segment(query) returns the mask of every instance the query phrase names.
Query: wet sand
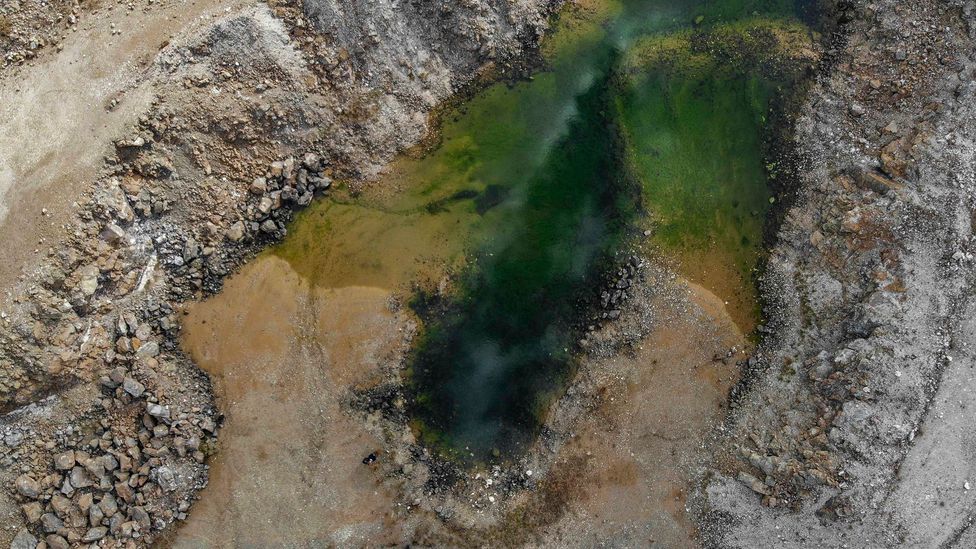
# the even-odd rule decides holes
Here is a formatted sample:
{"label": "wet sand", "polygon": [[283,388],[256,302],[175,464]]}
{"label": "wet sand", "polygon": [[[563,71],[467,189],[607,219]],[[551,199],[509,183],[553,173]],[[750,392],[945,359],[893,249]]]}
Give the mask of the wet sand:
{"label": "wet sand", "polygon": [[[416,496],[408,478],[388,474],[390,469],[367,467],[360,462],[368,453],[393,451],[377,418],[370,418],[348,406],[354,391],[380,384],[401,360],[414,326],[405,313],[391,313],[389,291],[364,287],[325,289],[312,286],[282,259],[265,254],[229,280],[221,295],[189,307],[184,324],[184,347],[214,379],[220,404],[226,416],[217,453],[211,461],[211,480],[190,517],[171,542],[174,547],[373,546],[409,543],[419,535],[450,541],[460,526],[445,523],[431,513],[405,511],[403,502]],[[741,353],[724,362],[715,358],[747,343],[721,300],[700,286],[678,284],[653,302],[657,318],[651,333],[632,348],[611,358],[588,359],[570,391],[596,403],[587,413],[572,415],[579,397],[564,397],[553,409],[549,424],[567,420],[574,435],[550,459],[545,479],[571,475],[577,488],[568,492],[563,511],[535,532],[523,532],[514,538],[527,545],[589,546],[609,541],[623,546],[695,547],[694,531],[685,511],[685,496],[704,458],[703,444],[722,411]],[[497,504],[515,509],[533,498],[513,497]]]}
{"label": "wet sand", "polygon": [[[736,360],[744,358],[745,338],[727,312],[723,301],[700,286],[689,284],[687,294],[676,302],[661,300],[654,304],[660,318],[652,332],[630,352],[588,362],[580,375],[593,394],[599,395],[596,406],[575,429],[576,435],[556,459],[567,462],[584,461],[587,465],[578,482],[587,487],[581,500],[571,503],[565,516],[550,532],[542,545],[598,546],[612,539],[612,545],[669,548],[697,547],[694,528],[686,512],[685,499],[698,471],[705,465],[707,453],[704,449],[710,432],[722,419],[729,389],[737,378]],[[727,357],[733,347],[739,351]]]}
{"label": "wet sand", "polygon": [[254,261],[227,282],[225,290],[214,298],[191,306],[185,319],[185,348],[215,380],[219,403],[226,416],[216,457],[211,461],[210,483],[172,545],[176,547],[306,546],[360,546],[395,542],[397,526],[385,518],[393,506],[395,484],[381,483],[375,470],[360,463],[363,457],[381,448],[383,443],[367,431],[363,421],[350,415],[345,408],[353,388],[368,385],[378,377],[380,365],[403,350],[405,321],[389,310],[389,293],[377,288],[355,287],[329,290],[311,287],[282,260],[268,254]]}

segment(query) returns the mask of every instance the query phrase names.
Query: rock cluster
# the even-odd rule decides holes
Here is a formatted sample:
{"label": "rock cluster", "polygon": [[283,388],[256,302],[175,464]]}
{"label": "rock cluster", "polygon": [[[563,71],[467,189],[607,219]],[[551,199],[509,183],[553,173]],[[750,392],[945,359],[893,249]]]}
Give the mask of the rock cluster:
{"label": "rock cluster", "polygon": [[644,261],[636,255],[631,255],[626,262],[612,273],[602,289],[599,295],[601,312],[593,320],[615,320],[620,317],[622,305],[631,297],[628,291],[644,265]]}
{"label": "rock cluster", "polygon": [[286,234],[285,223],[288,215],[281,210],[284,206],[304,207],[310,204],[316,192],[323,192],[331,187],[332,181],[325,172],[326,163],[320,155],[308,152],[299,162],[293,157],[272,163],[264,176],[255,178],[249,186],[250,193],[258,198],[257,203],[249,205],[247,209],[248,222],[239,221],[230,227],[226,233],[228,239],[239,242],[249,235],[260,233],[278,236]]}
{"label": "rock cluster", "polygon": [[[178,320],[175,314],[179,300],[199,294],[205,279],[225,275],[227,257],[216,250],[218,246],[260,245],[284,235],[288,216],[331,186],[324,157],[311,153],[270,163],[264,175],[252,180],[235,223],[187,235],[166,222],[159,179],[134,180],[132,162],[120,161],[116,173],[97,189],[82,215],[83,223],[74,247],[52,255],[45,282],[30,293],[32,307],[17,310],[14,327],[33,326],[30,330],[14,330],[4,338],[4,349],[27,348],[35,341],[44,341],[46,367],[27,372],[28,383],[10,385],[1,395],[8,406],[22,399],[37,399],[49,383],[70,383],[91,379],[100,388],[79,422],[37,446],[8,456],[7,462],[28,470],[11,480],[10,488],[20,497],[28,535],[38,536],[52,547],[107,539],[151,541],[153,533],[186,516],[193,493],[205,484],[205,458],[217,432],[217,418],[207,383],[180,371],[191,366],[178,350]],[[151,153],[151,141],[139,138],[119,144],[120,149],[145,148],[132,161]],[[5,439],[11,444],[22,444],[24,436],[12,430]],[[34,375],[41,383],[28,382]]]}
{"label": "rock cluster", "polygon": [[0,68],[22,64],[35,58],[44,48],[58,45],[65,33],[77,25],[84,9],[77,2],[61,0],[41,3],[26,10],[18,4],[11,3],[0,7]]}

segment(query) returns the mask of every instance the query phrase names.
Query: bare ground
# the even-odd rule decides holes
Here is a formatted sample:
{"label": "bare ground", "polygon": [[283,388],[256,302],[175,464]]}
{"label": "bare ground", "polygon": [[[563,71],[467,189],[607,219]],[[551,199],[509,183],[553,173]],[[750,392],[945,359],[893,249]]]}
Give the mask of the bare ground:
{"label": "bare ground", "polygon": [[[674,349],[669,368],[638,367],[664,358],[640,347],[645,336],[666,345],[691,332],[719,351],[741,339],[707,299],[674,298],[634,314],[646,329],[607,335],[614,359],[594,349],[594,376],[583,375],[551,414],[551,431],[522,464],[464,479],[463,492],[424,492],[433,463],[425,455],[393,451],[373,469],[338,454],[333,464],[313,460],[329,446],[281,418],[310,415],[287,398],[310,389],[325,399],[319,413],[339,422],[323,433],[358,449],[413,443],[381,414],[366,412],[340,387],[371,383],[371,371],[309,370],[308,377],[286,377],[264,397],[247,390],[257,374],[240,355],[241,371],[215,371],[226,400],[228,438],[219,444],[271,461],[286,448],[303,457],[298,468],[258,469],[252,460],[215,462],[213,489],[233,505],[201,502],[178,537],[171,532],[207,479],[204,450],[212,451],[216,415],[209,382],[174,344],[180,318],[173,308],[215,289],[243,259],[281,235],[293,203],[266,213],[249,187],[257,175],[295,191],[297,174],[277,175],[271,161],[309,150],[322,153],[306,176],[373,176],[398,151],[424,136],[428,113],[487,66],[503,67],[540,36],[550,5],[545,2],[476,2],[453,10],[430,6],[350,5],[322,0],[252,5],[173,1],[131,6],[26,3],[12,23],[16,32],[49,36],[34,47],[24,35],[3,41],[33,52],[6,63],[0,82],[0,177],[3,310],[0,338],[0,379],[3,543],[15,538],[22,546],[114,538],[141,545],[162,536],[176,543],[234,544],[238,539],[212,532],[221,521],[241,521],[241,531],[281,542],[274,518],[298,534],[357,544],[357,540],[484,544],[496,536],[509,545],[647,544],[684,545],[697,524],[703,545],[722,547],[967,547],[974,544],[968,378],[972,363],[973,145],[973,2],[837,3],[842,32],[797,124],[796,149],[807,162],[776,240],[763,287],[769,321],[717,444],[705,436],[734,373],[702,352]],[[368,304],[374,314],[337,327],[329,314],[317,324],[344,330],[361,324],[390,335],[382,349],[401,347],[403,323],[374,290],[322,296],[279,270],[266,305],[297,316]],[[248,483],[309,484],[306,474],[346,480],[321,491],[296,491],[282,504],[334,509],[341,497],[385,513],[380,521],[357,510],[321,524],[257,500]],[[248,429],[247,422],[266,421],[290,436],[272,442]],[[647,316],[681,303],[672,331]],[[315,358],[322,350],[309,334],[290,334]],[[718,321],[684,325],[692,308]],[[378,349],[344,349],[360,362]],[[77,463],[70,471],[56,467],[68,451]],[[252,328],[257,316],[221,320]],[[108,496],[123,498],[113,521]],[[707,470],[701,460],[714,447],[717,458]],[[271,406],[282,406],[282,417],[261,415]],[[398,362],[387,355],[384,376]],[[582,491],[581,478],[600,488]],[[269,361],[280,373],[290,365]]]}

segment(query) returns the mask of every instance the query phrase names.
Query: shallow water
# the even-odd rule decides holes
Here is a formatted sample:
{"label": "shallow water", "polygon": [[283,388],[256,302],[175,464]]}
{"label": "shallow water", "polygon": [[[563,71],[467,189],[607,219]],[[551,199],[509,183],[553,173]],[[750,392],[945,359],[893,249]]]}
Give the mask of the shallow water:
{"label": "shallow water", "polygon": [[[704,53],[692,54],[688,28],[723,24],[758,13],[789,16],[792,2],[753,0],[692,2],[588,0],[565,10],[542,51],[549,67],[525,82],[494,84],[443,119],[440,145],[421,158],[401,158],[385,178],[357,198],[338,196],[318,203],[297,218],[287,239],[273,252],[319,287],[370,286],[402,290],[414,295],[413,306],[424,322],[424,332],[412,355],[408,372],[416,429],[426,442],[458,456],[481,459],[518,450],[532,436],[550,402],[572,372],[580,306],[592,298],[597,278],[623,242],[650,226],[659,249],[677,259],[685,275],[724,299],[743,331],[751,330],[756,312],[752,273],[759,255],[763,222],[769,201],[760,137],[776,83],[724,68]],[[674,63],[644,62],[641,51],[663,47]],[[454,273],[452,285],[442,283],[446,272]]]}

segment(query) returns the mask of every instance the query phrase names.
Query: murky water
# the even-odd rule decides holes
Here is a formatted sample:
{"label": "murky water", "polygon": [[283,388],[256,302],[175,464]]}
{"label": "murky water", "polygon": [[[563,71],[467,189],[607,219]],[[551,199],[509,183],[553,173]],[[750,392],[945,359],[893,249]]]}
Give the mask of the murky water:
{"label": "murky water", "polygon": [[713,0],[704,2],[651,0],[585,0],[565,10],[543,51],[548,67],[529,80],[493,85],[444,118],[439,146],[421,158],[401,158],[384,178],[358,197],[338,195],[316,204],[297,218],[286,241],[273,251],[315,287],[369,286],[395,290],[409,296],[424,325],[408,369],[416,431],[431,445],[458,456],[482,459],[516,450],[531,439],[552,397],[557,395],[572,372],[580,307],[594,296],[597,278],[622,244],[650,227],[654,243],[666,254],[675,257],[686,275],[723,299],[740,327],[749,332],[756,319],[752,278],[769,200],[760,139],[771,100],[785,85],[741,63],[733,66],[695,42],[694,28],[747,34],[762,26],[804,32],[797,24],[757,20],[756,13],[788,19],[794,11],[790,0]]}
{"label": "murky water", "polygon": [[[558,546],[654,537],[659,547],[695,546],[683,499],[692,472],[701,466],[703,437],[722,416],[721,407],[737,368],[712,358],[742,346],[757,317],[752,277],[769,200],[762,142],[771,102],[789,91],[789,75],[775,71],[776,45],[802,49],[810,40],[805,28],[791,18],[791,0],[666,1],[662,0],[582,0],[565,9],[542,49],[547,66],[529,80],[492,85],[443,118],[437,147],[398,159],[382,179],[355,196],[342,189],[298,215],[285,241],[235,274],[218,297],[190,306],[184,324],[184,348],[212,375],[226,419],[206,492],[175,542],[175,546],[292,545],[381,546],[412,543],[417,534],[446,527],[438,518],[429,523],[403,507],[412,460],[405,450],[389,455],[391,435],[413,444],[415,434],[444,454],[480,461],[518,451],[531,438],[550,409],[575,368],[578,319],[597,292],[594,280],[615,251],[649,236],[657,253],[673,259],[689,283],[686,296],[659,295],[658,326],[628,354],[583,363],[603,376],[597,407],[573,429],[579,436],[559,453],[546,478],[570,475],[580,487],[555,531]],[[373,414],[366,418],[349,407],[355,393],[387,383],[389,371],[407,362],[414,430],[389,434]],[[404,472],[385,476],[360,461],[375,451],[388,471]],[[563,468],[566,461],[589,464],[579,471]],[[537,515],[530,504],[511,511]],[[746,45],[743,51],[722,50],[732,43]]]}

